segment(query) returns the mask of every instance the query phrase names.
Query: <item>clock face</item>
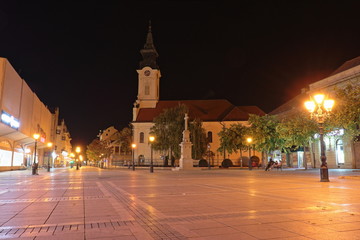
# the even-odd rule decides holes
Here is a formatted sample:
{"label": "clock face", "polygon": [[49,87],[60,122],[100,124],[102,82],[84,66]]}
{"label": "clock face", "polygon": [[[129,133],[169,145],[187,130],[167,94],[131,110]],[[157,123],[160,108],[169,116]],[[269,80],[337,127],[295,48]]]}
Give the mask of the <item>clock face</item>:
{"label": "clock face", "polygon": [[149,76],[150,75],[150,71],[148,70],[147,70],[144,72],[145,76]]}

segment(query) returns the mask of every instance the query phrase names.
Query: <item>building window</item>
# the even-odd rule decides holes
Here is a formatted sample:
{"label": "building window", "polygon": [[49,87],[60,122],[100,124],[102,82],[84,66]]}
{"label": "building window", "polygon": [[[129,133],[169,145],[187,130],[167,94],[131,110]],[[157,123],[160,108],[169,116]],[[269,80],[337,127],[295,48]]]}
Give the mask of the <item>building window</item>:
{"label": "building window", "polygon": [[207,138],[209,143],[212,143],[213,141],[212,137],[212,133],[210,130],[207,134]]}
{"label": "building window", "polygon": [[336,159],[338,164],[341,165],[345,163],[344,158],[344,154],[343,141],[340,139],[339,138],[336,142]]}
{"label": "building window", "polygon": [[145,95],[149,95],[150,93],[150,87],[151,86],[147,85],[145,87]]}
{"label": "building window", "polygon": [[143,143],[144,143],[144,133],[142,132],[140,132],[140,141],[138,142]]}

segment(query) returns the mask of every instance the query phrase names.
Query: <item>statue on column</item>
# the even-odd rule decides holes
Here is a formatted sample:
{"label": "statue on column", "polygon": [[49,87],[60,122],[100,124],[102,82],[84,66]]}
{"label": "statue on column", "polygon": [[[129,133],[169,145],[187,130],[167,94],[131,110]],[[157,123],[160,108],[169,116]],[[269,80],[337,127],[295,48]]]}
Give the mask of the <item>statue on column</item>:
{"label": "statue on column", "polygon": [[188,129],[188,114],[186,113],[184,118],[185,122],[185,129],[183,132],[183,138],[181,144],[180,143],[181,148],[181,152],[180,165],[179,169],[182,170],[188,170],[193,169],[192,149],[192,144],[190,140],[190,132]]}

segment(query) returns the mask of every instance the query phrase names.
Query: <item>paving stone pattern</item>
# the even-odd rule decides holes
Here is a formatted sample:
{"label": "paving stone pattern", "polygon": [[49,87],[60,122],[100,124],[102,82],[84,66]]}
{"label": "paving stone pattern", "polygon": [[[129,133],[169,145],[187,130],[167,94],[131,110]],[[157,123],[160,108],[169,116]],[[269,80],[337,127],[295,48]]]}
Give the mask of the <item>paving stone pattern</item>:
{"label": "paving stone pattern", "polygon": [[54,169],[50,172],[40,169],[40,176],[31,176],[31,170],[4,172],[0,172],[0,239],[7,239],[120,239],[157,240],[166,239],[183,240],[187,239],[200,240],[230,239],[251,240],[261,239],[302,240],[309,239],[318,240],[327,239],[345,240],[360,239],[360,209],[359,172],[348,170],[330,170],[330,183],[319,182],[319,170],[296,171],[292,169],[266,172],[261,169],[250,171],[243,169],[219,169],[192,171],[185,172],[155,169],[155,173],[150,173],[148,169],[138,169],[134,171],[126,168],[104,169],[89,167],[83,167],[79,170],[67,168]]}

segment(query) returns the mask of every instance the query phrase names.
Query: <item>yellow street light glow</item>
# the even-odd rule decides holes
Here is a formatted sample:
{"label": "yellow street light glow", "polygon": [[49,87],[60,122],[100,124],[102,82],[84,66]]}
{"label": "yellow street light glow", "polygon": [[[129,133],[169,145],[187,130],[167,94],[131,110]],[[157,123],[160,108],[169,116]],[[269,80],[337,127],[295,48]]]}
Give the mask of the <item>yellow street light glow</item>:
{"label": "yellow street light glow", "polygon": [[149,139],[149,140],[151,143],[154,142],[155,138],[154,136],[150,136]]}
{"label": "yellow street light glow", "polygon": [[78,145],[78,148],[77,146],[75,151],[78,153],[82,152],[81,151],[81,149]]}
{"label": "yellow street light glow", "polygon": [[53,143],[52,142],[48,142],[47,145],[47,147],[52,147],[53,145]]}
{"label": "yellow street light glow", "polygon": [[326,161],[326,157],[324,137],[324,123],[326,119],[326,118],[330,117],[330,113],[335,103],[336,102],[332,99],[325,99],[325,95],[323,94],[317,94],[312,98],[316,101],[315,102],[311,100],[305,102],[305,106],[310,113],[310,118],[315,119],[319,126],[320,142],[320,161],[321,159],[320,176],[321,182],[329,182],[327,162]]}
{"label": "yellow street light glow", "polygon": [[83,159],[83,156],[81,155],[80,154],[79,158],[82,162]]}
{"label": "yellow street light glow", "polygon": [[136,148],[136,144],[134,142],[131,146],[133,149]]}
{"label": "yellow street light glow", "polygon": [[324,107],[327,111],[331,111],[334,105],[335,101],[331,99],[327,99],[329,100],[325,100],[324,103]]}
{"label": "yellow street light glow", "polygon": [[252,138],[250,137],[249,137],[246,139],[248,143],[251,143],[252,142]]}
{"label": "yellow street light glow", "polygon": [[34,135],[33,133],[33,137],[36,141],[37,140],[40,138],[40,134],[36,133]]}
{"label": "yellow street light glow", "polygon": [[315,108],[316,107],[315,102],[311,101],[306,101],[305,104],[306,109],[311,113],[314,112]]}
{"label": "yellow street light glow", "polygon": [[323,100],[324,102],[325,95],[323,94],[318,94],[314,96],[314,98],[317,104],[322,104]]}

